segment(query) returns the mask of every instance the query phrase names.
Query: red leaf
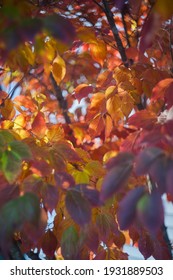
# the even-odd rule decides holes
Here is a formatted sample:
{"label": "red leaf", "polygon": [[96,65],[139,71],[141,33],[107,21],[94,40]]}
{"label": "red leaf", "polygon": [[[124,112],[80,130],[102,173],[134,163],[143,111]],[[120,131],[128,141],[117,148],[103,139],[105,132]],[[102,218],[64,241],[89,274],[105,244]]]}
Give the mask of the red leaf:
{"label": "red leaf", "polygon": [[173,80],[172,78],[169,78],[162,80],[158,83],[156,85],[153,89],[152,93],[153,93],[151,101],[160,100],[160,99],[165,100],[168,106],[168,108],[172,107],[173,103],[173,93],[172,95],[173,87]]}
{"label": "red leaf", "polygon": [[125,186],[130,176],[132,171],[133,165],[132,157],[128,155],[126,156],[125,154],[124,159],[124,161],[123,161],[118,164],[118,163],[115,157],[115,164],[113,168],[108,172],[103,181],[101,190],[100,195],[100,201],[103,202],[107,199],[111,197],[115,193]]}
{"label": "red leaf", "polygon": [[128,192],[128,193],[123,199],[120,203],[119,208],[117,213],[117,217],[119,225],[121,230],[127,230],[133,222],[135,218],[136,214],[136,207],[137,203],[145,191],[145,187],[144,186],[140,186]]}
{"label": "red leaf", "polygon": [[157,160],[164,155],[164,151],[158,148],[154,147],[149,147],[142,151],[136,158],[135,171],[138,176],[143,175],[149,172],[150,166]]}
{"label": "red leaf", "polygon": [[70,215],[75,222],[82,226],[86,225],[90,221],[91,217],[91,207],[89,203],[82,195],[77,189],[76,191],[73,187],[73,189],[69,189],[67,192],[65,202],[66,207]]}
{"label": "red leaf", "polygon": [[46,255],[47,256],[51,258],[53,257],[58,244],[57,240],[55,236],[51,230],[48,230],[44,235],[42,238],[41,243],[41,247],[43,251]]}
{"label": "red leaf", "polygon": [[136,113],[129,118],[128,123],[130,125],[132,125],[138,128],[152,129],[154,125],[155,125],[157,121],[157,117],[156,114],[147,110],[143,110]]}
{"label": "red leaf", "polygon": [[77,86],[74,90],[76,99],[79,101],[81,101],[82,98],[89,97],[87,96],[93,92],[93,87],[86,84],[81,84]]}
{"label": "red leaf", "polygon": [[150,13],[149,17],[145,21],[144,25],[143,25],[141,33],[141,37],[139,47],[140,50],[143,54],[150,46],[151,48],[152,43],[153,43],[156,32],[158,30],[159,26],[159,21],[156,13]]}
{"label": "red leaf", "polygon": [[137,205],[137,215],[139,219],[143,225],[150,233],[155,234],[156,234],[163,224],[164,220],[164,211],[161,196],[158,190],[153,190],[151,194],[145,194],[139,201]]}

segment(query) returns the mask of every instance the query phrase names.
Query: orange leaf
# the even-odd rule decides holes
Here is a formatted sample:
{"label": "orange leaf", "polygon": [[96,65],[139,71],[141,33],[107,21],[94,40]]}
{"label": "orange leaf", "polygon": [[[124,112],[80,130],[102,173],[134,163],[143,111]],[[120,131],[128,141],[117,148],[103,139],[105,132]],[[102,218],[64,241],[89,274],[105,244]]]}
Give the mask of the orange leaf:
{"label": "orange leaf", "polygon": [[90,44],[90,49],[91,55],[93,59],[94,60],[100,64],[103,65],[104,60],[105,60],[107,51],[105,43],[102,41],[97,41],[97,44]]}
{"label": "orange leaf", "polygon": [[43,113],[39,112],[38,112],[32,124],[32,131],[37,137],[41,138],[45,136],[45,131],[46,133],[47,128]]}
{"label": "orange leaf", "polygon": [[10,120],[14,118],[15,114],[14,106],[13,102],[9,99],[6,99],[4,103],[4,105],[1,110],[1,113],[4,118]]}

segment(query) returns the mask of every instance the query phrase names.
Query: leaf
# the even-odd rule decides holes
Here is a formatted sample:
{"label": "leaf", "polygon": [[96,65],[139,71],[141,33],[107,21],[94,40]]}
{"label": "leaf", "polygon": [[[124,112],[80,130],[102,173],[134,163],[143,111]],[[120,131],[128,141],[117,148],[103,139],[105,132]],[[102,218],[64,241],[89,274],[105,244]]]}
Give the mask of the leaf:
{"label": "leaf", "polygon": [[69,189],[66,194],[65,203],[67,209],[69,213],[73,220],[81,226],[83,226],[89,223],[91,218],[91,207],[89,203],[82,195],[77,189]]}
{"label": "leaf", "polygon": [[75,188],[76,190],[80,191],[81,195],[92,205],[90,206],[98,206],[100,205],[99,196],[99,191],[93,188],[88,185],[82,184],[78,184],[80,185],[76,185]]}
{"label": "leaf", "polygon": [[51,230],[48,230],[44,235],[41,240],[41,247],[45,255],[46,254],[49,258],[53,258],[58,244],[57,240],[54,234]]}
{"label": "leaf", "polygon": [[142,110],[132,115],[128,120],[128,124],[131,125],[132,125],[138,128],[143,128],[151,130],[155,125],[157,121],[157,115],[155,113],[148,110]]}
{"label": "leaf", "polygon": [[21,159],[22,160],[27,159],[31,159],[32,157],[31,150],[30,152],[30,147],[25,143],[21,141],[14,141],[10,143],[9,142],[8,150],[11,150],[16,156],[17,157]]}
{"label": "leaf", "polygon": [[144,193],[145,192],[145,188],[144,186],[140,186],[128,192],[126,196],[120,202],[117,214],[117,219],[121,230],[127,230],[132,224],[136,216],[136,207],[139,200]]}
{"label": "leaf", "polygon": [[99,242],[100,244],[98,233],[95,227],[92,225],[93,226],[88,226],[86,229],[86,244],[89,248],[91,250],[95,253],[96,253],[99,246]]}
{"label": "leaf", "polygon": [[110,170],[104,178],[103,181],[100,194],[100,200],[103,202],[114,195],[114,194],[127,184],[128,180],[129,176],[130,177],[133,167],[133,162],[131,156],[127,155],[127,156],[126,160],[123,161],[118,164],[117,162]]}
{"label": "leaf", "polygon": [[168,109],[172,107],[173,103],[173,98],[172,94],[173,88],[173,79],[171,78],[166,78],[168,79],[164,79],[157,83],[155,87],[153,88],[152,92],[152,96],[151,101],[156,101],[162,99],[160,100],[165,100]]}
{"label": "leaf", "polygon": [[38,225],[40,217],[40,204],[38,199],[34,194],[30,193],[27,193],[23,195],[8,202],[1,208],[0,213],[0,237],[1,243],[2,243],[11,238],[14,231],[19,230],[21,229],[25,222],[29,222],[36,226]]}
{"label": "leaf", "polygon": [[143,175],[148,173],[152,164],[156,162],[155,161],[159,159],[159,158],[164,156],[164,151],[159,148],[155,147],[150,147],[145,149],[141,152],[139,154],[136,158],[135,169],[135,171],[138,176]]}
{"label": "leaf", "polygon": [[166,185],[167,194],[168,192],[170,196],[173,196],[173,159],[170,159],[169,161],[169,165],[167,169],[164,173],[165,173]]}
{"label": "leaf", "polygon": [[153,252],[154,252],[153,243],[150,237],[147,233],[145,233],[145,232],[141,234],[138,241],[138,248],[141,253],[144,257],[146,259],[147,259],[152,256]]}
{"label": "leaf", "polygon": [[52,185],[47,183],[43,183],[43,184],[40,190],[40,194],[42,198],[44,206],[45,206],[45,208],[51,212],[55,209],[56,209],[57,204],[59,199],[59,195],[58,190],[55,186]]}
{"label": "leaf", "polygon": [[69,20],[64,17],[63,17],[58,14],[54,14],[52,15],[51,15],[44,17],[43,22],[44,26],[49,32],[52,36],[66,44],[70,44],[73,42],[75,35],[75,31],[74,27]]}
{"label": "leaf", "polygon": [[47,127],[45,119],[43,113],[39,112],[38,112],[32,124],[32,133],[36,135],[37,137],[42,138],[44,137],[47,129]]}
{"label": "leaf", "polygon": [[54,125],[49,128],[48,129],[46,135],[49,141],[53,143],[63,139],[64,137],[64,131],[62,127],[58,124],[56,124]]}
{"label": "leaf", "polygon": [[89,85],[85,84],[81,84],[77,86],[74,90],[75,96],[78,101],[81,101],[82,98],[84,98],[88,97],[88,95],[93,93],[93,87]]}
{"label": "leaf", "polygon": [[120,152],[119,154],[111,158],[110,159],[106,164],[106,168],[109,170],[116,166],[123,165],[123,164],[127,165],[125,164],[130,164],[132,163],[134,159],[134,155],[132,153],[128,152]]}
{"label": "leaf", "polygon": [[29,147],[24,143],[20,141],[14,141],[10,143],[9,144],[6,148],[6,150],[2,153],[0,161],[0,168],[3,172],[5,176],[9,183],[13,183],[21,171],[21,164],[24,159],[31,159],[31,153]]}
{"label": "leaf", "polygon": [[138,201],[137,208],[137,215],[142,224],[150,233],[155,234],[157,233],[163,224],[164,220],[164,212],[163,205],[161,197],[161,194],[157,191],[159,190],[153,190],[151,194],[146,194]]}
{"label": "leaf", "polygon": [[107,50],[106,46],[104,42],[100,40],[99,41],[98,39],[96,44],[90,44],[89,46],[91,54],[91,55],[93,59],[94,60],[100,64],[103,65],[104,61],[106,58]]}
{"label": "leaf", "polygon": [[65,76],[66,72],[66,68],[65,61],[58,55],[54,60],[53,62],[52,71],[53,76],[57,84],[59,85],[61,81],[62,81]]}
{"label": "leaf", "polygon": [[96,220],[96,226],[98,230],[99,235],[101,240],[106,243],[110,235],[111,234],[118,231],[118,227],[116,222],[112,216],[108,213],[101,213],[97,215]]}
{"label": "leaf", "polygon": [[141,33],[141,37],[140,41],[139,48],[142,53],[145,53],[146,50],[151,47],[154,41],[156,33],[159,27],[159,23],[157,15],[154,13],[150,13],[150,14],[145,21],[142,28]]}
{"label": "leaf", "polygon": [[12,100],[8,98],[8,100],[7,98],[4,102],[4,105],[1,109],[1,113],[4,118],[5,119],[12,120],[14,118],[16,111],[15,113],[14,105]]}
{"label": "leaf", "polygon": [[61,251],[63,256],[65,260],[75,260],[79,258],[77,258],[79,249],[78,242],[79,239],[78,234],[74,226],[70,226],[70,227],[66,229],[63,233],[61,241]]}
{"label": "leaf", "polygon": [[158,12],[164,19],[168,19],[172,16],[173,10],[173,4],[171,0],[167,0],[161,1],[163,0],[157,0],[154,6],[154,10]]}

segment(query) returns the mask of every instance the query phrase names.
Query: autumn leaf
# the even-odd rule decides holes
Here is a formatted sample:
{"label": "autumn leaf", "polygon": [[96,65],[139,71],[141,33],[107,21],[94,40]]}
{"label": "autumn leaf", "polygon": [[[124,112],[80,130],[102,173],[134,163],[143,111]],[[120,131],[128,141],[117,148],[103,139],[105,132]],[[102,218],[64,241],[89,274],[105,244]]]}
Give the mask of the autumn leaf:
{"label": "autumn leaf", "polygon": [[44,113],[38,112],[34,119],[33,123],[32,124],[32,133],[34,133],[37,137],[42,138],[44,137],[47,129],[47,127],[45,119],[43,114]]}
{"label": "autumn leaf", "polygon": [[156,234],[163,224],[164,220],[164,211],[162,202],[161,195],[157,190],[155,190],[150,193],[152,194],[146,194],[140,198],[140,199],[137,204],[137,215],[139,219],[142,224],[150,233],[155,234]]}
{"label": "autumn leaf", "polygon": [[117,219],[121,230],[127,230],[131,225],[135,219],[136,217],[137,212],[136,210],[137,204],[142,195],[144,194],[145,188],[144,186],[140,186],[128,192],[126,196],[121,200],[117,214]]}
{"label": "autumn leaf", "polygon": [[[14,199],[8,202],[1,208],[0,213],[0,231],[1,243],[12,238],[12,234],[17,230],[21,229],[25,222],[29,222],[36,226],[38,225],[40,217],[40,204],[38,199],[34,194],[30,193],[27,193],[22,196]],[[3,247],[4,249],[4,244]]]}
{"label": "autumn leaf", "polygon": [[87,199],[83,197],[80,191],[76,189],[72,188],[74,189],[69,189],[66,194],[65,204],[68,211],[73,220],[81,226],[83,226],[89,223],[91,218],[91,207]]}
{"label": "autumn leaf", "polygon": [[65,62],[61,56],[60,58],[59,54],[54,60],[53,62],[52,69],[52,73],[54,78],[58,85],[59,85],[61,81],[62,81],[65,76],[66,72],[66,67]]}
{"label": "autumn leaf", "polygon": [[13,183],[21,171],[21,166],[22,160],[27,159],[31,159],[32,156],[29,148],[24,142],[18,141],[12,141],[14,142],[10,142],[9,144],[3,152],[1,156],[0,163],[0,168],[3,172],[7,180],[11,183]]}
{"label": "autumn leaf", "polygon": [[94,60],[102,65],[103,65],[104,61],[105,60],[107,51],[106,50],[106,46],[104,42],[100,40],[99,41],[98,39],[96,44],[90,44],[89,46],[91,54],[91,55],[93,59]]}
{"label": "autumn leaf", "polygon": [[51,230],[48,230],[43,236],[41,240],[41,247],[43,251],[48,257],[53,258],[56,249],[58,244],[57,240],[54,234]]}
{"label": "autumn leaf", "polygon": [[93,87],[91,86],[86,85],[88,84],[81,84],[77,86],[74,90],[75,96],[77,100],[81,101],[82,98],[88,97],[89,94],[92,94],[93,90]]}
{"label": "autumn leaf", "polygon": [[154,147],[150,147],[145,149],[141,152],[140,152],[136,158],[135,171],[137,175],[143,175],[149,172],[151,165],[160,157],[164,156],[164,151],[159,148]]}
{"label": "autumn leaf", "polygon": [[77,259],[79,248],[78,241],[79,239],[78,234],[74,226],[71,226],[65,230],[62,237],[61,242],[61,251],[63,256],[65,260],[73,260]]}
{"label": "autumn leaf", "polygon": [[151,101],[161,100],[165,100],[166,103],[168,108],[171,108],[173,104],[172,89],[173,91],[173,79],[171,78],[169,78],[167,79],[162,80],[158,83],[157,83],[155,87],[153,88],[152,93],[153,93]]}
{"label": "autumn leaf", "polygon": [[114,164],[110,170],[105,177],[102,184],[100,195],[100,200],[103,202],[114,195],[114,194],[127,184],[129,178],[131,174],[133,166],[133,160],[131,157],[131,155],[127,155],[127,158],[122,162]]}

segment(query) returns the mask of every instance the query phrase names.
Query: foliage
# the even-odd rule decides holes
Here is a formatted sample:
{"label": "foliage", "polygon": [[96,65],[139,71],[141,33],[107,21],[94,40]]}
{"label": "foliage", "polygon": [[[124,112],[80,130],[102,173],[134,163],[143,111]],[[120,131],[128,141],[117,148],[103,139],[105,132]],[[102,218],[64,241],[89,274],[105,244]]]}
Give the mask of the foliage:
{"label": "foliage", "polygon": [[[173,5],[171,0],[136,0],[122,1],[118,0],[56,1],[26,1],[6,0],[0,6],[0,117],[0,240],[1,254],[6,258],[17,258],[12,249],[15,241],[19,250],[34,259],[39,257],[40,248],[48,259],[128,259],[127,254],[123,253],[122,247],[130,238],[138,247],[145,258],[152,256],[157,259],[171,259],[171,248],[164,224],[164,212],[161,196],[165,193],[173,203],[173,99],[172,95],[173,81],[173,23],[172,19]],[[51,224],[48,218],[51,213],[56,216]]]}

